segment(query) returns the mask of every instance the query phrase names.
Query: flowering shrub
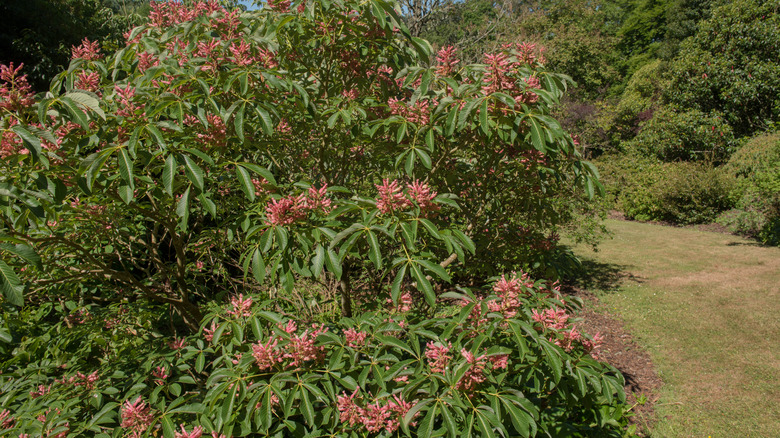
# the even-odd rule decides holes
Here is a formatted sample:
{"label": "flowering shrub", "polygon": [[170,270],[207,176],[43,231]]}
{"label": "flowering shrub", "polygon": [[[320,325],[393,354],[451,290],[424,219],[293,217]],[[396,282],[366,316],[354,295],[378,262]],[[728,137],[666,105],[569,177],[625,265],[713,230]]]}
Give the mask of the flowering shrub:
{"label": "flowering shrub", "polygon": [[[573,141],[548,114],[565,89],[566,77],[545,71],[533,44],[510,45],[485,56],[485,65],[461,65],[453,49],[444,49],[434,63],[426,41],[410,37],[390,2],[375,0],[368,2],[276,2],[259,11],[224,10],[215,2],[153,3],[149,23],[127,33],[125,47],[111,55],[89,40],[74,48],[71,68],[59,76],[48,93],[33,99],[25,82],[11,67],[3,67],[1,106],[0,236],[25,252],[38,252],[46,269],[20,270],[26,258],[17,256],[1,265],[3,293],[9,302],[22,304],[23,282],[53,285],[73,300],[86,294],[110,300],[140,298],[171,306],[192,331],[200,324],[202,304],[215,297],[213,291],[280,288],[290,294],[301,277],[324,282],[341,281],[342,313],[350,316],[355,281],[375,293],[388,293],[397,301],[402,286],[414,284],[431,306],[436,296],[430,280],[497,272],[503,266],[530,266],[536,253],[550,247],[557,226],[566,220],[582,193],[599,190],[592,166],[581,160]],[[469,253],[482,255],[465,263]]]}
{"label": "flowering shrub", "polygon": [[[98,361],[73,352],[92,342],[62,330],[72,348],[45,362],[16,361],[16,369],[2,375],[2,433],[17,436],[156,436],[175,437],[276,435],[281,436],[462,436],[472,433],[488,436],[582,436],[622,436],[626,412],[621,377],[615,369],[596,361],[600,338],[580,334],[562,296],[546,282],[531,280],[526,274],[498,278],[491,290],[473,292],[465,289],[442,298],[453,304],[439,307],[439,317],[429,320],[414,312],[378,311],[326,325],[309,323],[267,310],[274,304],[236,296],[228,307],[211,306],[199,332],[169,346],[160,338],[136,355],[116,355],[112,343]],[[140,325],[127,324],[141,336],[149,332]],[[66,321],[56,324],[65,330]]]}
{"label": "flowering shrub", "polygon": [[[441,50],[435,62],[427,42],[411,37],[390,2],[273,1],[260,11],[225,10],[215,2],[152,3],[149,23],[127,33],[125,47],[110,55],[88,40],[73,49],[74,60],[45,95],[33,96],[15,67],[2,68],[0,162],[0,287],[6,300],[0,331],[3,372],[0,391],[0,428],[18,436],[246,436],[455,435],[467,430],[486,435],[559,435],[565,432],[619,434],[625,418],[621,378],[615,370],[592,359],[599,340],[582,335],[571,323],[557,292],[524,276],[499,279],[492,294],[447,291],[445,284],[455,278],[479,285],[482,272],[498,272],[511,264],[528,265],[555,245],[557,228],[569,218],[575,203],[599,190],[594,168],[582,160],[573,140],[548,113],[564,92],[567,77],[545,71],[535,45],[514,43],[484,57],[485,64],[461,65],[452,49]],[[284,314],[291,296],[338,285],[342,320],[329,313],[316,315],[317,323]],[[352,309],[358,287],[370,297]]]}

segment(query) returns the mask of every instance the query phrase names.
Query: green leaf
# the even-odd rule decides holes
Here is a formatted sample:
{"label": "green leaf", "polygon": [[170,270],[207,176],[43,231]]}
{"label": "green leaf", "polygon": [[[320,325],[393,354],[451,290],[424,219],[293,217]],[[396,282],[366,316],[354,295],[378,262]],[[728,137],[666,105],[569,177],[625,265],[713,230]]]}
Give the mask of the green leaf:
{"label": "green leaf", "polygon": [[244,134],[244,115],[246,104],[246,102],[243,102],[238,109],[234,116],[234,125],[236,133],[239,139],[242,143],[245,141]]}
{"label": "green leaf", "polygon": [[457,125],[457,119],[458,109],[457,105],[450,105],[450,111],[447,117],[445,124],[445,137],[451,137],[454,132]]}
{"label": "green leaf", "polygon": [[489,138],[492,136],[492,132],[490,128],[488,109],[488,100],[486,97],[483,101],[481,105],[479,117],[480,121],[480,127],[483,133]]}
{"label": "green leaf", "polygon": [[309,398],[309,393],[305,388],[301,388],[301,406],[306,422],[311,426],[315,426],[314,419],[314,409]]}
{"label": "green leaf", "polygon": [[67,93],[63,96],[72,100],[81,106],[94,112],[102,119],[105,120],[106,116],[105,112],[100,108],[99,101],[93,94],[85,91],[72,91]]}
{"label": "green leaf", "polygon": [[68,112],[77,123],[85,130],[89,130],[89,121],[88,117],[75,101],[67,97],[61,97],[59,100],[66,108]]}
{"label": "green leaf", "polygon": [[269,136],[274,133],[274,127],[272,123],[271,118],[268,112],[263,108],[258,105],[254,105],[255,110],[261,120],[261,124],[264,132]]}
{"label": "green leaf", "polygon": [[13,246],[9,244],[0,244],[0,250],[6,251],[16,255],[25,260],[29,264],[40,270],[42,268],[42,262],[40,256],[30,247],[24,244],[18,244]]}
{"label": "green leaf", "polygon": [[482,434],[481,436],[484,438],[491,437],[495,437],[496,436],[491,425],[491,423],[485,414],[480,410],[475,410],[476,414],[477,424]]}
{"label": "green leaf", "polygon": [[194,185],[198,190],[203,191],[204,185],[204,172],[188,155],[182,154],[184,160],[185,172],[188,178]]}
{"label": "green leaf", "polygon": [[435,293],[429,280],[425,276],[419,267],[416,263],[411,263],[412,271],[412,275],[417,283],[417,289],[423,292],[426,301],[430,306],[434,307],[436,299]]}
{"label": "green leaf", "polygon": [[440,265],[436,263],[431,262],[427,260],[423,260],[417,260],[417,262],[423,266],[429,271],[434,273],[441,279],[447,282],[451,282],[451,278],[444,268]]}
{"label": "green leaf", "polygon": [[321,245],[317,245],[315,248],[315,254],[312,260],[312,267],[313,273],[315,278],[320,278],[321,274],[324,267],[326,252],[325,247]]}
{"label": "green leaf", "polygon": [[391,336],[387,336],[376,334],[375,337],[380,343],[394,346],[395,347],[407,352],[412,355],[416,356],[414,352],[409,345],[402,341],[396,338]]}
{"label": "green leaf", "polygon": [[146,125],[146,129],[151,135],[157,143],[164,151],[167,147],[163,133],[160,129],[153,125]]}
{"label": "green leaf", "polygon": [[545,135],[542,126],[532,117],[528,117],[529,130],[529,134],[531,138],[531,142],[536,149],[541,152],[546,152],[545,141]]}
{"label": "green leaf", "polygon": [[331,273],[333,273],[336,279],[340,279],[342,274],[342,268],[340,260],[338,254],[337,255],[333,249],[327,249],[327,256],[325,260],[326,265]]}
{"label": "green leaf", "polygon": [[456,230],[452,230],[453,234],[458,238],[466,249],[474,255],[476,251],[476,247],[473,241],[469,237],[459,230],[454,229]]}
{"label": "green leaf", "polygon": [[190,189],[189,186],[177,204],[176,213],[181,218],[181,224],[182,228],[186,230],[188,222],[189,214],[189,203]]}
{"label": "green leaf", "polygon": [[116,415],[115,408],[119,406],[119,404],[115,402],[109,402],[97,413],[93,416],[91,420],[85,426],[86,429],[96,431],[100,431],[100,429],[94,426],[105,423],[111,422]]}
{"label": "green leaf", "polygon": [[449,432],[450,436],[454,437],[458,436],[457,430],[458,430],[453,416],[451,412],[447,409],[446,405],[442,404],[441,409],[444,420],[444,424]]}
{"label": "green leaf", "polygon": [[399,269],[396,275],[391,288],[391,297],[394,303],[398,303],[400,295],[400,288],[403,282],[406,272],[408,264],[403,264]]}
{"label": "green leaf", "polygon": [[134,197],[134,189],[127,185],[123,184],[116,189],[120,197],[125,203],[129,205],[133,201]]}
{"label": "green leaf", "polygon": [[373,262],[377,269],[382,269],[382,257],[377,236],[371,231],[367,231],[367,237],[369,245],[369,259]]}
{"label": "green leaf", "polygon": [[402,235],[409,250],[416,253],[416,247],[415,243],[417,237],[415,231],[411,225],[407,223],[402,223],[400,227],[401,229]]}
{"label": "green leaf", "polygon": [[520,409],[512,402],[505,398],[501,397],[500,399],[504,407],[507,412],[514,427],[523,437],[527,437],[531,436],[531,423],[533,423],[533,419],[531,415]]}
{"label": "green leaf", "polygon": [[14,132],[22,139],[23,143],[28,150],[36,156],[39,156],[41,153],[41,146],[40,139],[35,136],[26,129],[20,125],[15,125],[10,128]]}
{"label": "green leaf", "polygon": [[433,237],[437,239],[442,240],[443,238],[439,231],[436,227],[430,220],[422,218],[420,218],[419,221],[426,229],[431,235]]}
{"label": "green leaf", "polygon": [[134,189],[134,174],[133,169],[134,165],[128,154],[126,149],[120,147],[119,152],[117,158],[117,162],[119,169],[119,173],[122,178],[128,185],[132,189]]}
{"label": "green leaf", "polygon": [[173,187],[174,179],[177,167],[177,163],[175,158],[173,154],[168,156],[165,162],[162,175],[163,185],[166,192],[171,196],[173,196]]}
{"label": "green leaf", "polygon": [[265,278],[266,272],[266,267],[264,263],[261,250],[259,248],[254,251],[252,256],[252,260],[251,264],[252,272],[253,276],[258,283],[262,284]]}
{"label": "green leaf", "polygon": [[544,350],[547,361],[553,373],[554,382],[557,383],[561,380],[562,374],[563,365],[560,354],[554,345],[545,339],[539,337],[538,341],[543,350]]}
{"label": "green leaf", "polygon": [[169,416],[165,416],[161,418],[162,424],[163,434],[165,438],[175,438],[176,430],[175,432],[175,427],[172,421]]}
{"label": "green leaf", "polygon": [[275,186],[278,185],[272,173],[267,169],[261,166],[255,164],[247,163],[240,163],[241,166],[244,167],[261,176],[265,179],[271,184]]}
{"label": "green leaf", "polygon": [[431,169],[432,165],[432,161],[428,153],[422,149],[416,148],[415,147],[414,151],[421,160],[423,164],[427,169]]}
{"label": "green leaf", "polygon": [[23,293],[24,289],[19,279],[13,269],[0,259],[0,289],[8,302],[17,306],[22,306],[24,303],[24,298]]}
{"label": "green leaf", "polygon": [[428,411],[426,415],[420,423],[418,430],[418,436],[421,438],[430,438],[432,435],[434,427],[436,422],[435,420],[438,404],[434,404]]}
{"label": "green leaf", "polygon": [[205,210],[214,218],[218,217],[217,216],[217,212],[216,205],[211,199],[206,196],[206,192],[202,192],[198,197]]}
{"label": "green leaf", "polygon": [[248,171],[243,167],[237,164],[236,169],[237,178],[240,184],[240,186],[246,197],[251,201],[255,201],[255,188]]}

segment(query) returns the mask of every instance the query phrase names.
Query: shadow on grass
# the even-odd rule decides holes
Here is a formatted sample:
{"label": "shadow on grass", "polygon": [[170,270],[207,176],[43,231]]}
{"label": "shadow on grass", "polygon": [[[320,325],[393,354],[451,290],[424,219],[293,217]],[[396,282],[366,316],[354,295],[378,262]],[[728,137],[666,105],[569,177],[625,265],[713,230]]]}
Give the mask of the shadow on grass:
{"label": "shadow on grass", "polygon": [[575,287],[591,291],[597,290],[605,292],[612,292],[617,290],[625,280],[637,283],[642,283],[643,279],[634,275],[628,271],[629,266],[625,265],[609,263],[604,263],[584,258],[581,262],[581,268],[566,282]]}
{"label": "shadow on grass", "polygon": [[741,246],[762,247],[770,247],[770,245],[763,244],[759,242],[755,241],[732,241],[727,243],[726,242],[726,246],[732,247]]}

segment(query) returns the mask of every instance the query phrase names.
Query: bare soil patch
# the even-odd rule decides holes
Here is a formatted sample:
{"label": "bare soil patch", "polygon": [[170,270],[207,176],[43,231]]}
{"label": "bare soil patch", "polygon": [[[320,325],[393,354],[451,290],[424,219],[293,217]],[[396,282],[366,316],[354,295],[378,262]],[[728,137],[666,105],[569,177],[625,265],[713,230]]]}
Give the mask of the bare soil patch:
{"label": "bare soil patch", "polygon": [[[635,415],[630,419],[631,423],[637,425],[637,431],[640,436],[648,436],[654,417],[654,404],[659,398],[658,391],[663,383],[657,372],[649,354],[635,342],[633,337],[625,328],[622,322],[606,313],[600,311],[601,305],[597,297],[589,291],[570,285],[566,285],[561,289],[566,294],[580,298],[585,303],[576,316],[582,320],[576,325],[584,332],[591,335],[601,333],[604,339],[599,355],[601,360],[617,368],[623,375],[625,379],[624,387],[629,405],[634,406],[632,411]],[[643,396],[647,400],[642,404],[637,403]]]}

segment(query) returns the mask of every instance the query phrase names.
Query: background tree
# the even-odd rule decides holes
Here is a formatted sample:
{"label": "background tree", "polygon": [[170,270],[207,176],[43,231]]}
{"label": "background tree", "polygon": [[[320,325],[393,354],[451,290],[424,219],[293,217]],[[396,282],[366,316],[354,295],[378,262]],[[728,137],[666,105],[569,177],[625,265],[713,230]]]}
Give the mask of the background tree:
{"label": "background tree", "polygon": [[143,13],[143,6],[147,1],[66,0],[6,0],[0,6],[0,62],[6,64],[13,62],[17,65],[24,63],[24,72],[28,74],[30,84],[38,91],[48,89],[51,79],[58,73],[67,67],[71,54],[71,47],[79,45],[84,38],[99,42],[107,49],[117,49],[122,42],[122,34],[138,23],[137,11]]}

